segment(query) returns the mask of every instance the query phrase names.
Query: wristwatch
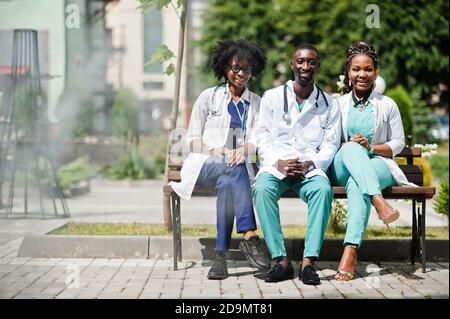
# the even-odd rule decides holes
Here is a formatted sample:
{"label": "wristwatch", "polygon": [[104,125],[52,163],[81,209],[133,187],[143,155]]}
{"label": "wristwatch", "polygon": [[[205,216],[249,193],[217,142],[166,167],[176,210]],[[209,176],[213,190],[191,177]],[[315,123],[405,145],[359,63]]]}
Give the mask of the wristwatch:
{"label": "wristwatch", "polygon": [[315,169],[315,165],[313,161],[310,160],[305,162],[308,164],[308,170],[307,168],[306,173],[308,173],[313,170]]}

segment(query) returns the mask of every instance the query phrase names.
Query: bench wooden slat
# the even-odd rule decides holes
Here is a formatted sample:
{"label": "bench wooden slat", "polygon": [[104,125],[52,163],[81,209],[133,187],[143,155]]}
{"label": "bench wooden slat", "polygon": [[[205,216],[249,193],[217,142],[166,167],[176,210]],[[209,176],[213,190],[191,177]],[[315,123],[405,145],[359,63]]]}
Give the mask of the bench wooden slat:
{"label": "bench wooden slat", "polygon": [[181,180],[180,175],[180,171],[169,171],[168,174],[168,180],[171,181],[179,182]]}
{"label": "bench wooden slat", "polygon": [[423,184],[423,174],[405,174],[406,177],[408,181],[413,183],[419,186],[422,186]]}
{"label": "bench wooden slat", "polygon": [[[412,173],[406,173],[405,175],[410,182],[414,183],[419,186],[423,185],[423,175],[422,173],[418,174]],[[180,171],[169,171],[168,174],[168,180],[170,181],[174,181],[178,182],[181,180],[180,175]]]}
{"label": "bench wooden slat", "polygon": [[423,174],[421,167],[417,165],[405,165],[401,164],[400,166],[399,164],[400,169],[406,174]]}
{"label": "bench wooden slat", "polygon": [[[388,199],[413,198],[418,198],[424,196],[427,198],[431,198],[435,195],[436,189],[433,187],[421,187],[399,186],[394,186],[389,188],[388,188],[383,191],[383,196]],[[215,189],[211,187],[209,188],[207,187],[195,186],[192,196],[215,197],[216,195]],[[346,198],[345,187],[337,186],[333,186],[334,198]],[[298,196],[293,190],[289,190],[282,195],[283,198],[297,198]],[[164,194],[169,195],[173,193],[173,191],[170,185],[164,185]]]}
{"label": "bench wooden slat", "polygon": [[397,157],[421,157],[422,152],[422,148],[418,147],[404,147],[404,148],[400,153],[395,156]]}
{"label": "bench wooden slat", "polygon": [[[417,198],[423,196],[430,198],[434,196],[435,192],[435,187],[403,187],[395,186],[384,191],[383,194],[386,198]],[[409,165],[399,165],[400,169],[402,170],[409,181],[419,186],[423,186],[423,175],[422,168],[417,165],[407,164]],[[169,163],[168,180],[179,182],[180,178],[181,163],[180,161],[181,157],[174,157],[175,161],[169,156]],[[412,162],[412,157],[420,157],[422,149],[418,147],[405,147],[396,157],[408,157]],[[202,188],[203,187],[195,186],[192,196],[206,196],[204,197],[216,196],[214,189]],[[345,187],[333,187],[336,198],[346,198]],[[297,196],[294,191],[289,191],[282,195],[286,197],[296,198]],[[170,195],[172,191],[171,187],[165,184],[164,189],[165,194]]]}

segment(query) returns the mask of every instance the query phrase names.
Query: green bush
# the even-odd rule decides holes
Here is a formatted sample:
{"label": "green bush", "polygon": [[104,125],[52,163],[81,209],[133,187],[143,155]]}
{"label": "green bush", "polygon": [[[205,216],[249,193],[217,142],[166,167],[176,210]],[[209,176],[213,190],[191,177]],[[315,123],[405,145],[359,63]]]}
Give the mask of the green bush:
{"label": "green bush", "polygon": [[120,89],[116,96],[112,108],[112,126],[114,135],[132,143],[137,144],[140,135],[139,118],[140,105],[138,99],[130,89]]}
{"label": "green bush", "polygon": [[82,157],[75,160],[59,168],[59,172],[61,187],[64,190],[68,189],[82,181],[87,180],[97,175],[99,171],[98,167],[90,163],[86,157]]}
{"label": "green bush", "polygon": [[133,146],[130,152],[125,155],[118,158],[110,167],[106,169],[105,174],[106,177],[114,179],[123,179],[127,178],[136,179],[151,179],[155,178],[156,174],[154,165],[153,161],[147,161],[139,154],[137,146]]}
{"label": "green bush", "polygon": [[437,127],[437,121],[433,114],[430,106],[428,106],[426,102],[416,97],[413,97],[413,101],[414,105],[413,112],[414,115],[412,123],[413,123],[413,144],[421,144],[436,143],[440,141],[432,135],[432,129]]}
{"label": "green bush", "polygon": [[405,136],[412,135],[413,133],[413,118],[412,114],[413,110],[413,102],[411,98],[408,93],[403,86],[399,84],[392,89],[387,90],[385,94],[394,100],[397,104],[399,108],[401,115]]}
{"label": "green bush", "polygon": [[435,155],[429,158],[430,165],[431,163],[432,174],[435,179],[441,180],[447,178],[448,178],[449,166],[449,156],[447,155]]}
{"label": "green bush", "polygon": [[444,179],[440,185],[438,192],[438,195],[435,201],[434,206],[436,212],[442,215],[449,217],[449,182],[448,178]]}
{"label": "green bush", "polygon": [[346,229],[346,209],[340,200],[333,200],[332,210],[331,213],[329,221],[328,230],[330,232],[334,234],[341,234],[345,233]]}
{"label": "green bush", "polygon": [[155,165],[155,171],[157,175],[164,173],[165,169],[165,165],[167,150],[167,145],[168,137],[166,131],[156,131],[151,136],[146,144],[148,156],[151,158]]}

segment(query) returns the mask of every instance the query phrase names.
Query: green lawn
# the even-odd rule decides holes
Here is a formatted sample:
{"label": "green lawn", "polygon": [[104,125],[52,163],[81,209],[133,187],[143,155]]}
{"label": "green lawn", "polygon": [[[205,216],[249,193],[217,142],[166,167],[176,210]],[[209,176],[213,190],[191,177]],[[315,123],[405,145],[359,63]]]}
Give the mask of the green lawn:
{"label": "green lawn", "polygon": [[[136,224],[90,223],[78,223],[71,222],[49,233],[53,235],[148,235],[171,236],[171,232],[167,231],[164,225],[160,224]],[[411,227],[388,227],[369,226],[366,232],[366,238],[411,238]],[[211,237],[216,237],[216,229],[214,225],[182,225],[182,236]],[[283,226],[283,231],[286,238],[305,238],[306,225],[290,225],[288,226]],[[448,227],[427,227],[426,234],[427,239],[449,239]],[[328,231],[325,238],[344,238],[344,234],[334,234]],[[259,229],[257,232],[261,237],[263,232]],[[233,237],[240,237],[241,235],[233,233]]]}

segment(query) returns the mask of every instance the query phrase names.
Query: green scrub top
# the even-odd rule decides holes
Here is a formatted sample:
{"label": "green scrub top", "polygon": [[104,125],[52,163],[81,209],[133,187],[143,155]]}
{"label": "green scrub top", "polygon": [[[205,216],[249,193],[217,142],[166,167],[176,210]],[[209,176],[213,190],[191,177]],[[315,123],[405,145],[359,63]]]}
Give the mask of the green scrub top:
{"label": "green scrub top", "polygon": [[349,107],[347,131],[348,137],[349,139],[356,134],[360,134],[364,136],[368,139],[368,143],[371,144],[374,132],[375,120],[374,112],[374,108],[373,104],[366,100],[363,104],[358,104],[356,107],[354,102],[351,102],[352,105]]}
{"label": "green scrub top", "polygon": [[297,104],[299,112],[301,112],[303,108],[306,103],[307,99],[304,99],[300,104],[297,100],[298,106]]}

